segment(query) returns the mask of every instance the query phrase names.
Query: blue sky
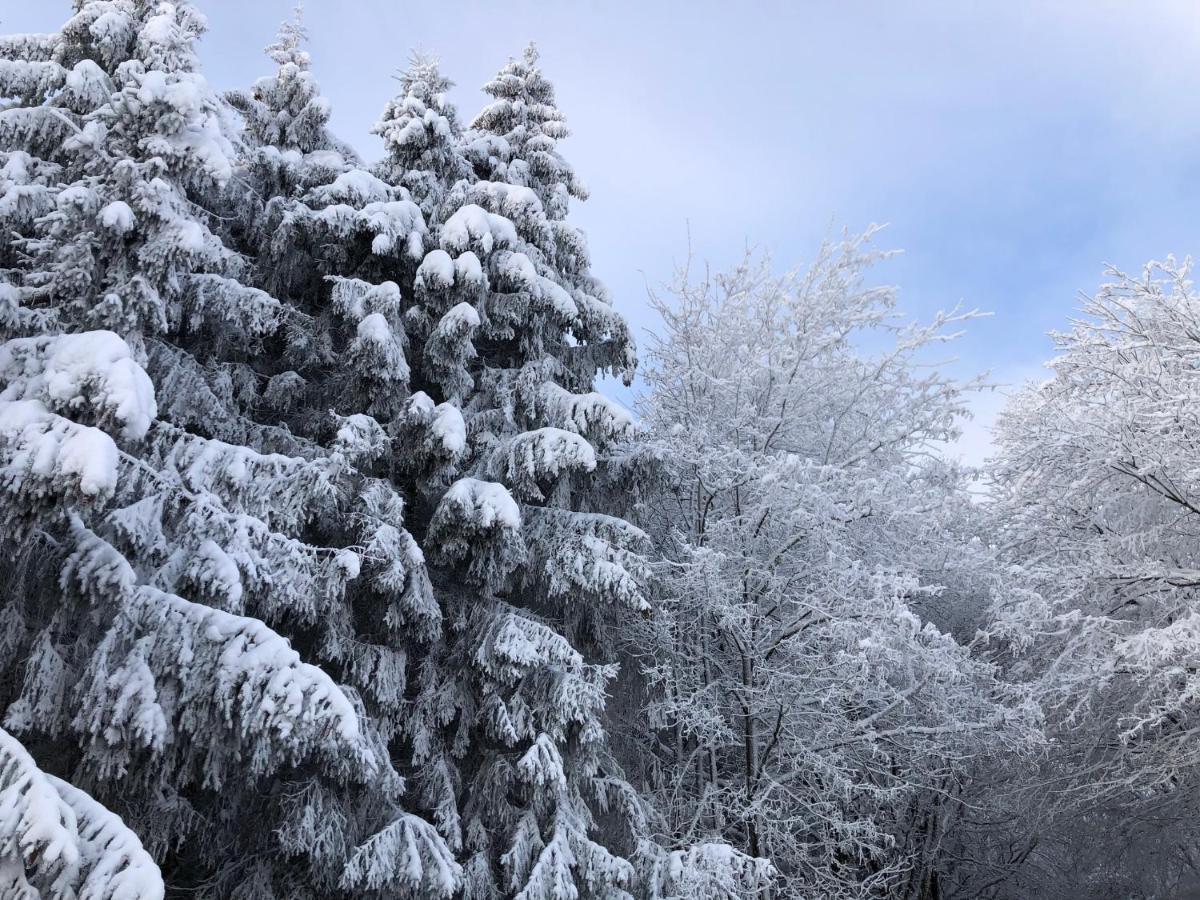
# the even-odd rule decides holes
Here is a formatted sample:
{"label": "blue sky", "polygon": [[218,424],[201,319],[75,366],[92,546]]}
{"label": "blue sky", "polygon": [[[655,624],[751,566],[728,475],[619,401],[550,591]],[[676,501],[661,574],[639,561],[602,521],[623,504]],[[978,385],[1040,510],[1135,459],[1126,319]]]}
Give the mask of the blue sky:
{"label": "blue sky", "polygon": [[[630,2],[401,2],[397,0],[307,0],[314,68],[335,109],[334,126],[370,158],[379,146],[368,130],[396,86],[389,76],[415,47],[439,54],[465,120],[485,102],[477,87],[533,38],[575,135],[562,146],[593,192],[573,216],[589,233],[596,270],[612,287],[618,305],[640,329],[655,324],[645,304],[645,285],[664,282],[689,246],[720,267],[737,259],[748,241],[770,251],[781,267],[805,262],[831,227],[889,223],[881,243],[906,252],[879,269],[879,279],[900,286],[903,310],[919,317],[961,302],[995,314],[974,324],[957,349],[959,374],[990,370],[1004,384],[1030,378],[1052,351],[1046,331],[1064,325],[1083,292],[1097,287],[1104,262],[1135,269],[1148,259],[1200,250],[1196,183],[1200,168],[1200,7],[1193,2],[800,2],[786,3]],[[246,85],[270,68],[262,52],[293,0],[197,0],[211,27],[201,49],[207,76],[220,88]],[[0,30],[54,31],[71,11],[68,0],[0,0]],[[978,417],[957,451],[972,462],[982,458],[998,397],[978,398]]]}

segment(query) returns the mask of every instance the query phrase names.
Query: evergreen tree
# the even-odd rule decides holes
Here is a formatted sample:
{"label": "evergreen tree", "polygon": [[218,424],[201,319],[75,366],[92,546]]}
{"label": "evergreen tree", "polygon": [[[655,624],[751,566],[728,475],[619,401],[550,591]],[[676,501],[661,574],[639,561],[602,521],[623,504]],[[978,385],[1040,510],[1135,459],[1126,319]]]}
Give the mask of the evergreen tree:
{"label": "evergreen tree", "polygon": [[[232,243],[244,240],[240,210],[254,195],[238,167],[226,107],[198,74],[192,47],[204,21],[187,3],[84,2],[58,35],[5,42],[0,126],[10,187],[24,202],[4,206],[24,236],[6,272],[0,439],[4,461],[5,555],[9,586],[4,607],[3,721],[31,753],[108,805],[146,840],[172,887],[205,897],[306,897],[388,887],[398,895],[443,896],[455,891],[460,869],[433,828],[401,807],[404,782],[386,752],[388,717],[368,715],[367,706],[397,708],[403,693],[403,635],[437,629],[438,616],[420,553],[403,527],[401,498],[384,482],[357,472],[331,432],[328,445],[281,419],[300,365],[319,366],[327,340],[311,314],[250,285],[254,268]],[[408,235],[424,229],[418,209],[372,179],[377,205],[323,207],[309,218],[346,243],[345,252],[406,250]],[[349,177],[320,187],[332,199],[361,190],[358,173],[322,146],[322,105],[311,101],[298,109],[287,138]],[[354,382],[374,385],[399,367],[378,326],[357,322],[364,359]],[[301,55],[286,39],[276,49],[283,74],[279,94],[305,95]],[[329,671],[371,693],[339,687]]]}
{"label": "evergreen tree", "polygon": [[586,199],[587,191],[570,166],[557,150],[557,142],[570,134],[556,105],[554,88],[537,65],[539,53],[531,43],[519,59],[512,58],[483,89],[495,99],[471,122],[474,135],[466,150],[481,178],[529,187],[537,193],[549,218],[559,220],[566,218],[571,198]]}
{"label": "evergreen tree", "polygon": [[414,53],[407,68],[398,78],[401,90],[397,97],[388,103],[372,132],[384,139],[385,157],[376,167],[376,172],[384,179],[408,189],[428,218],[435,217],[442,206],[446,191],[458,181],[470,175],[470,167],[461,150],[461,131],[455,107],[448,101],[447,94],[454,84],[441,73],[435,59]]}
{"label": "evergreen tree", "polygon": [[[198,73],[194,47],[205,21],[186,1],[82,0],[60,33],[0,41],[0,225],[16,237],[0,256],[0,507],[6,582],[0,614],[0,704],[4,719],[0,822],[15,822],[0,849],[3,878],[51,891],[138,879],[129,896],[156,897],[155,859],[170,890],[200,897],[521,897],[724,896],[760,875],[762,864],[714,843],[668,852],[650,842],[649,811],[621,776],[603,729],[607,608],[646,611],[645,535],[616,515],[614,496],[635,488],[630,414],[592,389],[598,371],[631,376],[635,358],[627,327],[589,271],[583,235],[564,222],[566,195],[582,196],[552,143],[566,133],[552,107],[504,125],[515,151],[502,170],[474,172],[437,68],[417,59],[379,126],[389,155],[372,172],[328,128],[329,107],[313,78],[298,17],[268,49],[275,73],[221,99]],[[60,866],[38,848],[48,832],[25,812],[31,789],[75,853]],[[522,90],[542,105],[553,103],[551,86],[532,69]]]}
{"label": "evergreen tree", "polygon": [[[596,600],[644,607],[636,528],[597,512],[578,512],[597,503],[588,484],[607,451],[630,434],[629,414],[589,389],[597,368],[587,356],[588,337],[566,274],[557,268],[554,233],[537,194],[523,184],[480,180],[454,163],[458,150],[436,142],[454,134],[455,112],[430,85],[446,86],[431,67],[418,62],[404,78],[406,97],[390,105],[381,127],[392,167],[418,167],[410,183],[428,205],[428,248],[413,280],[413,307],[405,315],[411,345],[412,393],[405,411],[393,421],[395,478],[410,486],[413,510],[426,510],[422,545],[434,565],[434,582],[449,628],[436,656],[419,671],[411,748],[436,820],[450,844],[463,849],[466,897],[616,896],[634,884],[633,866],[595,838],[593,809],[625,804],[634,820],[641,811],[607,751],[600,719],[610,667],[590,663],[557,629],[585,617],[585,607]],[[624,343],[608,352],[613,359],[632,360],[632,348]],[[440,118],[415,112],[434,103]],[[640,833],[630,833],[625,844],[634,849]]]}
{"label": "evergreen tree", "polygon": [[[464,152],[485,184],[506,184],[530,189],[541,203],[536,215],[514,214],[479,200],[474,201],[491,211],[508,215],[523,226],[520,234],[536,252],[528,254],[539,271],[548,266],[554,279],[569,293],[575,306],[573,327],[580,340],[578,346],[559,355],[582,383],[589,383],[597,371],[606,370],[629,381],[636,363],[635,345],[622,317],[614,314],[606,287],[589,274],[590,259],[584,234],[566,220],[571,198],[586,199],[587,192],[557,148],[557,142],[569,135],[563,116],[555,105],[554,88],[537,66],[538,50],[530,44],[520,60],[511,59],[483,89],[495,99],[475,118],[465,140]],[[509,208],[530,206],[528,195],[510,189],[503,191],[502,202]]]}

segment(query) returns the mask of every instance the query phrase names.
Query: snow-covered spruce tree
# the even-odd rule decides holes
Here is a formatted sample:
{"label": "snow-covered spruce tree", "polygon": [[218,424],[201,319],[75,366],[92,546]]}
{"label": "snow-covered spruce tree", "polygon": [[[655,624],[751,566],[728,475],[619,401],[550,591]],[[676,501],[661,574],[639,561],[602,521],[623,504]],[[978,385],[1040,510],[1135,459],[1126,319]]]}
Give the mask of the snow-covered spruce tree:
{"label": "snow-covered spruce tree", "polygon": [[[663,484],[643,504],[643,522],[660,550],[658,611],[632,627],[631,652],[640,662],[649,704],[625,723],[634,756],[666,819],[667,839],[687,844],[709,835],[772,861],[781,873],[777,897],[939,897],[937,849],[972,758],[1027,739],[1029,722],[1019,697],[1005,692],[992,666],[918,614],[951,583],[965,583],[948,557],[971,557],[970,533],[957,524],[971,506],[960,473],[928,452],[933,443],[952,438],[963,409],[963,387],[921,365],[958,317],[941,316],[927,326],[897,322],[892,291],[864,285],[864,272],[879,255],[869,248],[868,235],[828,246],[807,274],[774,275],[767,261],[750,258],[727,275],[681,276],[670,300],[656,304],[666,328],[652,348],[644,417],[663,467]],[[859,350],[869,332],[887,343],[876,356]]]}
{"label": "snow-covered spruce tree", "polygon": [[[624,521],[606,514],[600,485],[621,483],[630,415],[591,388],[598,370],[630,376],[635,354],[625,325],[588,269],[581,234],[548,214],[536,190],[501,178],[504,172],[467,172],[439,141],[456,132],[454,111],[428,85],[444,83],[429,65],[418,62],[400,81],[407,94],[391,104],[378,130],[385,141],[385,166],[417,165],[418,176],[409,180],[428,208],[428,248],[413,280],[412,305],[404,314],[413,392],[405,410],[389,423],[395,479],[411,487],[410,524],[423,519],[422,544],[434,565],[434,581],[449,627],[439,656],[418,668],[411,743],[413,762],[442,832],[464,855],[466,897],[617,897],[627,890],[658,898],[662,886],[698,897],[723,895],[753,881],[759,865],[727,848],[697,848],[671,855],[646,841],[645,812],[608,752],[601,719],[610,667],[592,664],[563,635],[595,634],[606,606],[644,610],[644,535]],[[603,843],[597,839],[594,814],[606,809],[622,826]],[[334,290],[367,297],[380,287],[340,281]],[[462,140],[466,155],[483,137],[469,132]],[[414,111],[432,102],[438,113],[416,119]],[[643,877],[616,850],[636,855]]]}
{"label": "snow-covered spruce tree", "polygon": [[565,219],[571,198],[586,199],[586,189],[557,149],[557,142],[570,134],[556,105],[554,89],[537,65],[539,53],[531,43],[519,59],[511,59],[483,89],[495,99],[472,122],[473,137],[466,147],[467,154],[481,178],[529,187],[537,193],[548,218],[555,221]]}
{"label": "snow-covered spruce tree", "polygon": [[[642,843],[642,809],[606,753],[599,717],[608,670],[586,660],[553,626],[594,621],[597,601],[641,607],[637,530],[597,511],[590,473],[609,466],[604,452],[630,432],[628,415],[589,388],[599,366],[629,374],[634,352],[623,322],[586,270],[586,255],[577,232],[550,227],[535,193],[523,186],[479,181],[464,160],[455,112],[442,95],[447,83],[432,64],[418,59],[400,79],[402,94],[386,108],[378,129],[386,155],[372,175],[332,156],[327,138],[300,145],[283,130],[259,130],[246,177],[263,188],[262,207],[241,230],[258,262],[251,277],[316,322],[320,363],[295,369],[289,392],[311,410],[332,410],[331,424],[291,417],[298,434],[336,428],[335,442],[361,469],[391,478],[406,494],[406,521],[432,562],[436,598],[450,631],[423,635],[433,643],[409,649],[404,708],[398,711],[374,708],[369,677],[362,687],[369,713],[386,717],[393,758],[415,787],[414,796],[464,865],[464,897],[618,896],[636,883],[632,866],[593,838],[592,808],[624,809],[628,833],[619,840],[657,873],[645,885],[691,877],[728,891],[754,864],[714,847],[670,855]],[[276,76],[234,100],[251,121],[287,122],[286,96],[277,93],[297,52],[293,47]],[[424,231],[371,234],[381,223],[404,222],[415,196],[422,202]],[[556,233],[574,235],[561,256]],[[317,97],[309,80],[304,107]],[[281,160],[293,175],[279,178]]]}
{"label": "snow-covered spruce tree", "polygon": [[435,217],[442,208],[447,190],[460,180],[469,176],[472,171],[461,149],[462,134],[455,108],[446,95],[454,84],[441,73],[436,59],[420,54],[413,54],[408,67],[399,75],[400,93],[388,103],[373,132],[384,141],[385,157],[376,167],[376,174],[391,183],[405,187],[429,219]]}
{"label": "snow-covered spruce tree", "polygon": [[[600,717],[609,667],[589,663],[556,627],[581,635],[597,628],[601,603],[642,609],[640,532],[601,511],[595,483],[620,484],[626,473],[610,450],[629,434],[629,415],[590,390],[597,369],[630,373],[634,356],[625,326],[589,273],[583,239],[526,186],[479,181],[466,164],[440,168],[423,154],[428,223],[406,187],[374,176],[326,129],[327,113],[293,23],[270,49],[277,73],[229,99],[247,124],[235,143],[228,109],[198,75],[192,46],[204,22],[187,3],[84,1],[60,33],[0,42],[3,225],[20,237],[4,250],[0,412],[6,565],[0,681],[7,729],[21,737],[28,760],[67,777],[118,812],[160,862],[169,888],[204,897],[291,897],[352,895],[493,897],[725,896],[759,875],[761,864],[714,843],[667,852],[646,841],[643,808],[608,755]],[[5,868],[27,880],[77,877],[39,868],[20,839]],[[598,809],[627,827],[600,843],[592,819]],[[112,853],[78,873],[124,865]],[[644,878],[615,849],[635,855]]]}
{"label": "snow-covered spruce tree", "polygon": [[[359,413],[378,413],[385,421],[405,398],[409,376],[407,336],[401,316],[401,284],[409,285],[423,252],[424,218],[403,187],[389,185],[366,170],[353,151],[328,131],[329,102],[320,94],[301,43],[304,32],[298,20],[288,23],[268,53],[278,66],[276,74],[259,80],[251,91],[234,92],[229,99],[246,120],[245,153],[238,171],[250,194],[232,208],[232,241],[254,261],[243,278],[279,301],[288,312],[284,325],[274,335],[274,357],[260,356],[255,366],[269,378],[257,396],[265,414],[280,417],[294,434],[336,444],[355,465],[377,459],[386,448]],[[367,294],[344,278],[353,275],[378,278],[379,288]]]}
{"label": "snow-covered spruce tree", "polygon": [[[511,59],[483,89],[495,99],[475,119],[465,138],[463,151],[484,185],[505,184],[529,189],[525,191],[505,191],[502,196],[473,200],[491,211],[509,215],[521,226],[521,235],[540,255],[529,256],[537,266],[552,264],[557,282],[571,294],[582,340],[558,354],[581,386],[590,384],[596,372],[605,370],[629,379],[636,364],[634,342],[622,317],[615,314],[605,286],[590,275],[586,240],[582,232],[565,220],[571,198],[586,199],[587,192],[557,148],[557,142],[570,134],[555,103],[553,86],[537,67],[538,51],[530,44],[520,60]],[[536,216],[521,215],[518,209],[530,206],[529,191],[536,196],[541,205]],[[514,308],[503,313],[513,319],[522,311]],[[514,215],[496,207],[507,205]]]}
{"label": "snow-covered spruce tree", "polygon": [[[187,3],[81,2],[60,33],[0,40],[0,149],[4,154],[3,226],[22,235],[3,257],[0,441],[5,571],[0,666],[4,727],[25,745],[7,754],[13,768],[38,766],[65,777],[119,814],[161,864],[170,888],[213,897],[321,897],[375,890],[401,896],[448,896],[458,888],[460,868],[435,828],[408,811],[387,748],[389,718],[365,712],[402,703],[404,642],[437,629],[439,620],[420,552],[402,525],[402,500],[385,481],[362,474],[338,444],[287,426],[283,414],[302,365],[319,366],[325,338],[313,317],[248,284],[251,266],[233,249],[252,191],[238,192],[226,107],[197,73],[193,47],[204,21]],[[89,880],[138,850],[96,803],[51,780],[77,818],[59,824],[85,842],[76,871],[49,871],[29,836],[5,844],[5,878]],[[400,203],[368,214],[351,207],[328,215],[330,233],[386,253],[423,229],[416,206]],[[0,795],[4,821],[28,821],[19,805],[37,779],[11,770]],[[156,896],[150,876],[127,896]],[[296,126],[296,141],[312,140],[320,128]],[[371,690],[364,699],[330,675]]]}

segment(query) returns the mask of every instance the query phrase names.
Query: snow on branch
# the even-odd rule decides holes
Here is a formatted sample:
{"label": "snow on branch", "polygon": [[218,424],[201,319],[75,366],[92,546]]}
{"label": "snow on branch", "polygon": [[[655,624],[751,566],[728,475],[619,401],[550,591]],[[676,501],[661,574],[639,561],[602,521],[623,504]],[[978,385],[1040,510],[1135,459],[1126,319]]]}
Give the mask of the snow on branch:
{"label": "snow on branch", "polygon": [[503,484],[471,478],[464,478],[457,481],[446,491],[438,505],[430,525],[429,535],[442,559],[448,562],[466,562],[468,574],[474,581],[495,588],[524,558],[525,550],[521,534],[521,509]]}
{"label": "snow on branch", "polygon": [[540,501],[545,499],[539,485],[555,481],[562,475],[574,472],[592,472],[597,464],[595,451],[589,442],[579,434],[559,428],[545,427],[521,433],[495,446],[485,466],[490,476],[504,482],[524,500]]}
{"label": "snow on branch", "polygon": [[462,868],[433,826],[418,817],[405,813],[357,848],[346,865],[341,880],[343,890],[359,889],[374,890],[391,889],[401,891],[403,896],[415,898],[433,898],[450,897],[458,890],[462,877]]}
{"label": "snow on branch", "polygon": [[126,342],[111,331],[92,331],[83,333],[14,339],[0,345],[0,401],[39,400],[61,415],[90,414],[101,427],[112,426],[124,439],[137,440],[144,437],[157,414],[154,388],[148,376],[133,358]]}
{"label": "snow on branch", "polygon": [[541,386],[532,399],[532,405],[535,412],[546,425],[562,428],[584,436],[600,446],[631,436],[634,428],[632,414],[618,403],[597,392],[575,394],[552,382],[547,382]]}
{"label": "snow on branch", "polygon": [[267,773],[285,762],[297,762],[313,753],[348,754],[359,767],[360,776],[372,773],[378,764],[363,738],[355,705],[321,669],[303,662],[287,641],[260,621],[204,606],[141,583],[127,560],[115,548],[77,521],[73,525],[77,546],[63,568],[62,586],[77,590],[99,607],[117,612],[79,687],[82,704],[75,724],[88,735],[95,765],[102,771],[121,771],[137,749],[175,753],[181,766],[192,760],[203,765],[205,782],[218,786],[236,771]]}
{"label": "snow on branch", "polygon": [[624,520],[600,514],[531,507],[526,513],[527,523],[525,538],[531,562],[530,575],[543,581],[550,596],[580,607],[597,601],[627,607],[642,612],[650,610],[650,605],[645,595],[650,573],[646,555],[651,546],[647,534]]}
{"label": "snow on branch", "polygon": [[111,496],[116,487],[119,457],[117,448],[111,437],[99,429],[78,424],[50,412],[36,399],[0,403],[0,447],[5,463],[0,475],[0,482],[9,495],[40,499],[50,496],[62,499],[78,496],[86,500]]}
{"label": "snow on branch", "polygon": [[9,733],[0,728],[0,895],[7,897],[74,897],[80,900],[161,900],[165,891],[160,871],[135,834],[114,814],[69,783],[41,771],[21,744]]}

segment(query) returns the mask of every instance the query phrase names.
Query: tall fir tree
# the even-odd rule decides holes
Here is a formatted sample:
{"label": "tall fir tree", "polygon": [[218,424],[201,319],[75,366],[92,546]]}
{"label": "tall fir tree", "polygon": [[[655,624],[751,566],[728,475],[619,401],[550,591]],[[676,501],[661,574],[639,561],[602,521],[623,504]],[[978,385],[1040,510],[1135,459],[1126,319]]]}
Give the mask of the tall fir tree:
{"label": "tall fir tree", "polygon": [[454,84],[442,74],[435,58],[414,53],[407,68],[398,77],[400,92],[385,108],[372,131],[384,141],[385,157],[376,167],[376,172],[384,179],[407,188],[429,218],[434,217],[442,207],[447,190],[460,180],[470,176],[471,170],[461,148],[462,133],[455,108],[446,95]]}
{"label": "tall fir tree", "polygon": [[[248,90],[220,98],[199,74],[193,46],[205,21],[186,1],[82,0],[60,33],[0,41],[0,224],[16,237],[0,254],[0,495],[7,577],[0,617],[0,823],[16,822],[0,844],[0,876],[43,892],[138,878],[137,898],[163,890],[200,897],[289,898],[349,896],[578,898],[667,897],[704,882],[720,897],[760,865],[711,845],[668,853],[648,840],[647,811],[608,751],[602,716],[611,667],[600,662],[606,607],[645,611],[645,536],[613,513],[611,494],[630,487],[631,416],[592,388],[597,373],[633,374],[633,340],[589,268],[583,235],[565,222],[567,198],[583,194],[553,145],[566,132],[533,56],[501,72],[499,97],[524,65],[509,111],[480,117],[507,146],[501,167],[470,166],[481,132],[462,135],[437,67],[416,59],[379,124],[387,156],[372,170],[328,130],[329,107],[314,79],[297,17],[267,50],[276,70]],[[41,830],[16,797],[37,796],[39,815],[57,816],[60,832]],[[47,833],[73,856],[54,866],[39,849]]]}
{"label": "tall fir tree", "polygon": [[466,149],[481,178],[529,187],[537,193],[549,218],[559,220],[566,218],[571,198],[586,199],[587,191],[570,166],[557,150],[557,142],[569,135],[563,116],[556,105],[554,87],[538,67],[539,52],[531,43],[519,59],[512,58],[483,89],[495,99],[472,122],[473,138]]}
{"label": "tall fir tree", "polygon": [[[394,477],[409,489],[413,513],[427,524],[421,536],[449,628],[436,653],[418,670],[411,752],[436,820],[465,863],[464,897],[619,896],[634,883],[633,866],[595,839],[593,809],[625,801],[640,813],[605,745],[600,719],[609,667],[592,664],[555,627],[579,615],[586,600],[643,605],[636,531],[618,519],[576,510],[588,506],[588,484],[606,448],[630,435],[629,415],[590,389],[595,372],[571,358],[588,341],[566,275],[557,269],[553,231],[537,193],[525,185],[481,179],[461,167],[462,145],[445,144],[458,118],[443,96],[446,83],[429,64],[418,61],[402,78],[404,96],[390,104],[379,127],[387,155],[379,171],[401,176],[427,206],[428,248],[415,276],[408,313],[413,392],[404,411],[392,422]],[[613,356],[632,360],[632,348],[622,345]]]}
{"label": "tall fir tree", "polygon": [[556,104],[554,88],[537,65],[539,54],[531,43],[520,59],[511,59],[483,89],[495,99],[474,120],[465,140],[464,152],[481,180],[529,188],[537,197],[542,208],[521,234],[538,251],[530,258],[552,268],[555,280],[571,294],[576,310],[575,330],[581,341],[561,356],[581,385],[590,383],[597,371],[607,371],[629,382],[636,364],[634,343],[622,316],[613,314],[611,298],[603,284],[589,273],[590,259],[584,234],[566,219],[571,199],[586,199],[587,191],[556,147],[570,133]]}
{"label": "tall fir tree", "polygon": [[[461,869],[434,828],[402,806],[404,783],[386,751],[388,719],[366,711],[403,702],[403,636],[439,624],[423,561],[402,523],[402,500],[385,482],[358,472],[338,442],[343,430],[289,427],[284,416],[300,368],[322,366],[328,341],[313,314],[250,285],[256,267],[237,248],[254,191],[237,160],[227,107],[197,72],[193,46],[205,22],[187,3],[83,2],[59,34],[5,42],[0,126],[10,186],[26,199],[3,208],[23,236],[5,271],[1,420],[7,581],[2,679],[6,726],[35,758],[109,805],[144,839],[173,889],[213,897],[320,897],[389,887],[393,895],[444,896],[456,890]],[[321,209],[309,217],[352,252],[404,253],[424,228],[418,208],[371,179],[379,203]],[[354,171],[322,147],[320,102],[295,109],[289,151],[323,152],[338,176],[324,188],[331,198],[360,190]],[[363,358],[352,384],[376,383],[401,367],[381,325],[357,323]],[[285,91],[304,95],[303,58],[286,40],[276,47]],[[339,686],[330,672],[371,692]]]}

